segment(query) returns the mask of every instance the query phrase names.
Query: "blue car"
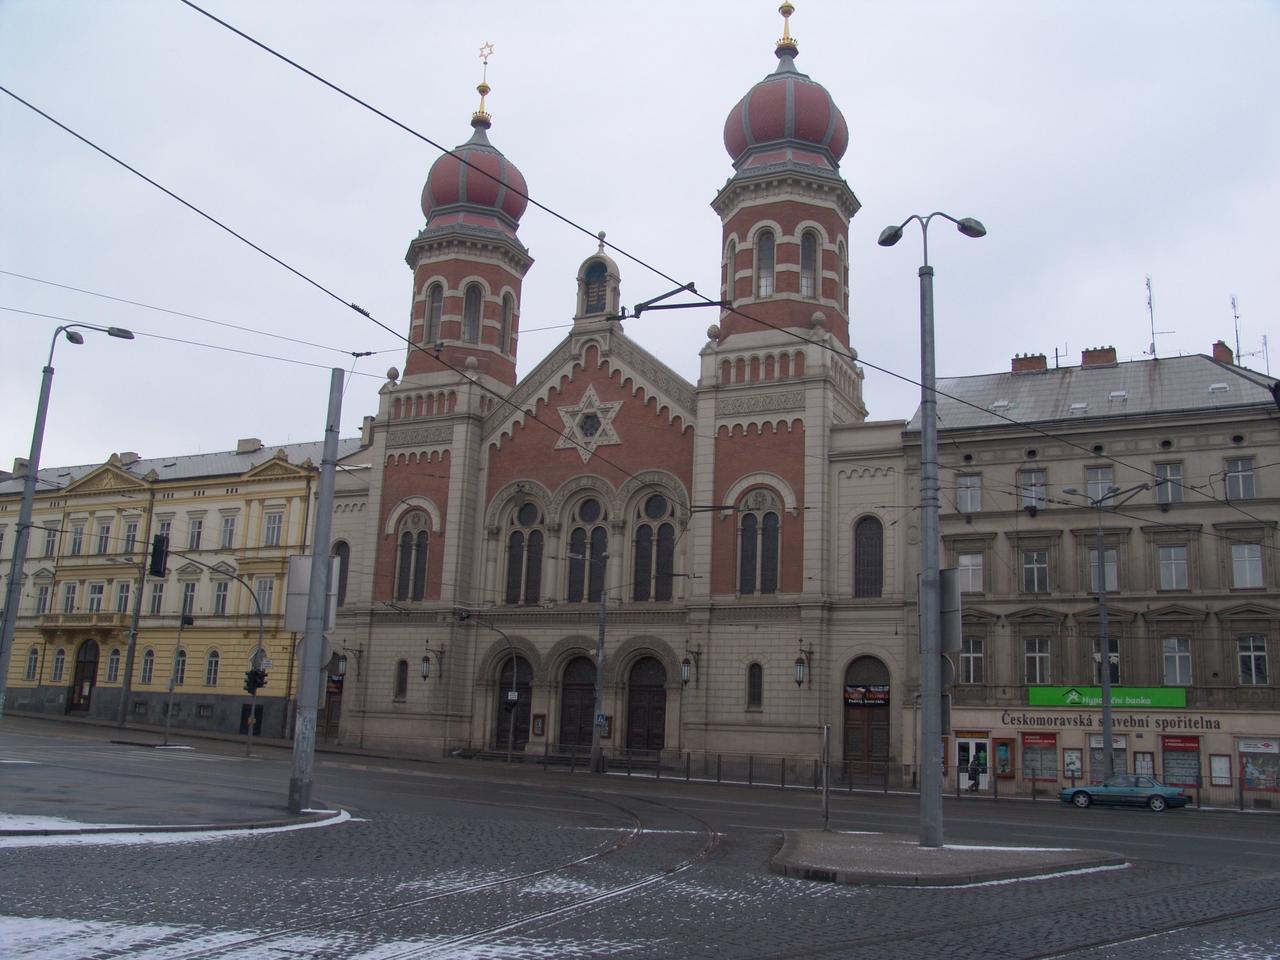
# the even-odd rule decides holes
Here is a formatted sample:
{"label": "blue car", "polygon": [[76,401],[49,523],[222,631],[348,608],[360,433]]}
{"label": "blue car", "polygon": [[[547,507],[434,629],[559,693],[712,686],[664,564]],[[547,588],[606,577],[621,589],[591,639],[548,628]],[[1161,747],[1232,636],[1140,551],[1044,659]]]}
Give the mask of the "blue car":
{"label": "blue car", "polygon": [[1139,806],[1146,806],[1157,813],[1169,807],[1185,807],[1190,799],[1181,789],[1163,785],[1149,776],[1126,774],[1119,774],[1111,777],[1099,784],[1080,785],[1063,789],[1060,794],[1060,801],[1084,808],[1094,803]]}

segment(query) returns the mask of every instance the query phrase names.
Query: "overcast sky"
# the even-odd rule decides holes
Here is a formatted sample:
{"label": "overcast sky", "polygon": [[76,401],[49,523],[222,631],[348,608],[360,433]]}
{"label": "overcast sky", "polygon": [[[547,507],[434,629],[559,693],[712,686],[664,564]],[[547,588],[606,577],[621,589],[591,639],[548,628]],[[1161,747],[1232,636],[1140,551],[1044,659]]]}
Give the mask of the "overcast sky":
{"label": "overcast sky", "polygon": [[[1275,238],[1280,227],[1280,4],[1258,0],[1159,2],[866,2],[799,0],[791,26],[801,48],[797,66],[831,91],[851,130],[841,172],[863,204],[850,233],[852,340],[863,361],[912,378],[918,375],[917,230],[889,251],[874,244],[883,226],[938,209],[983,220],[990,236],[972,241],[936,222],[933,234],[940,376],[1003,371],[1014,353],[1059,351],[1073,365],[1084,347],[1114,344],[1121,358],[1140,359],[1152,339],[1144,277],[1153,282],[1157,355],[1206,352],[1217,338],[1236,345],[1229,297],[1237,295],[1242,352],[1260,351],[1265,333],[1280,369],[1280,276]],[[0,274],[0,467],[27,455],[42,368],[57,319],[133,328],[133,343],[89,333],[83,346],[59,343],[43,465],[98,463],[117,450],[156,456],[225,450],[249,435],[274,444],[322,437],[330,365],[355,369],[343,402],[343,435],[355,435],[389,366],[404,367],[396,339],[0,93],[0,270],[248,328],[251,333]],[[721,139],[725,115],[750,86],[773,70],[781,20],[771,0],[682,3],[204,1],[206,9],[447,147],[468,139],[482,42],[493,42],[490,140],[524,172],[532,197],[672,276],[717,296],[721,224],[709,203],[732,170]],[[0,0],[0,83],[396,330],[406,332],[412,279],[403,256],[423,221],[419,192],[438,152],[175,0]],[[576,268],[596,247],[591,238],[531,206],[519,230],[535,261],[524,285],[518,365],[522,376],[562,338],[574,308]],[[714,310],[653,312],[625,326],[631,336],[692,381]],[[864,395],[872,419],[907,419],[918,402],[918,388],[868,368]],[[617,253],[626,304],[667,292],[670,283]],[[142,336],[159,335],[317,364],[311,367]],[[356,361],[346,351],[387,351]],[[1243,362],[1265,371],[1261,354]]]}

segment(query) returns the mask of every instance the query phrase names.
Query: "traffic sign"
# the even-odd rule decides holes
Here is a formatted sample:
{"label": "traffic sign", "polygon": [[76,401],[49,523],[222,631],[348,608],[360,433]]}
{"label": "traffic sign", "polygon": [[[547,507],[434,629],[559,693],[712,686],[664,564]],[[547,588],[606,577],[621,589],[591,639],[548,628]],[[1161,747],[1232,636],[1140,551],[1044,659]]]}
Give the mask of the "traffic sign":
{"label": "traffic sign", "polygon": [[519,696],[518,691],[510,690],[506,692],[506,700],[513,703],[518,701]]}

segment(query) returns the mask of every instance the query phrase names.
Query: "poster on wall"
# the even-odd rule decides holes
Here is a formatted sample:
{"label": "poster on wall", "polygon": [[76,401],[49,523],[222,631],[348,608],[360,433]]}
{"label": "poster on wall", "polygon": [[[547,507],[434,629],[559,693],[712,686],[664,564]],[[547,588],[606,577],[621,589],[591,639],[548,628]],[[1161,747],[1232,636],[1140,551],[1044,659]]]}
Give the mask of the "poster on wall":
{"label": "poster on wall", "polygon": [[1266,739],[1241,739],[1237,742],[1240,759],[1241,775],[1245,789],[1280,792],[1280,740]]}
{"label": "poster on wall", "polygon": [[886,684],[846,684],[844,690],[845,702],[847,706],[858,706],[885,707],[889,705],[890,699],[890,686]]}
{"label": "poster on wall", "polygon": [[1057,781],[1057,734],[1022,733],[1023,780],[1040,780]]}
{"label": "poster on wall", "polygon": [[995,738],[993,742],[994,748],[995,770],[997,777],[1007,779],[1014,777],[1013,761],[1015,740],[1007,738]]}
{"label": "poster on wall", "polygon": [[1166,784],[1180,786],[1199,786],[1201,777],[1200,758],[1200,740],[1196,737],[1164,736],[1161,741],[1162,753],[1163,780]]}

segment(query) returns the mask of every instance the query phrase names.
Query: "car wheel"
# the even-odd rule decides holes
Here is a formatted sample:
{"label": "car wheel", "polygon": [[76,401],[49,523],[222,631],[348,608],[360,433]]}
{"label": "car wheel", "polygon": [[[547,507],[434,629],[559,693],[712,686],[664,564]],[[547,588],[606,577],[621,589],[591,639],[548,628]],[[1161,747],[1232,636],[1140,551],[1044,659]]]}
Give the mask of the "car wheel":
{"label": "car wheel", "polygon": [[1158,795],[1153,795],[1148,800],[1147,804],[1152,811],[1156,812],[1160,812],[1166,809],[1167,803],[1163,797]]}
{"label": "car wheel", "polygon": [[1072,795],[1071,801],[1074,805],[1081,808],[1085,808],[1089,806],[1091,802],[1091,798],[1089,794],[1083,791],[1079,791]]}

